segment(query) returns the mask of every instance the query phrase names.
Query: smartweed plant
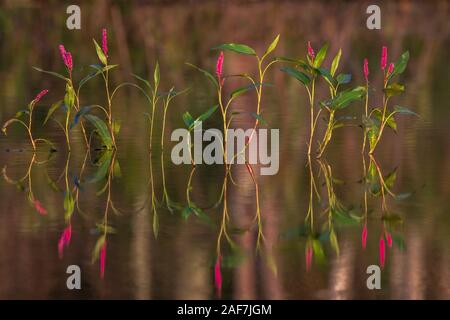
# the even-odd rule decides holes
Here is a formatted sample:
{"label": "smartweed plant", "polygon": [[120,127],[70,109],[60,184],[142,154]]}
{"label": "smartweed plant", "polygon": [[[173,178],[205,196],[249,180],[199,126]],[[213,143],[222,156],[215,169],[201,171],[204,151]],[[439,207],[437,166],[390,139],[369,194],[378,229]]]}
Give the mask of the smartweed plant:
{"label": "smartweed plant", "polygon": [[[213,48],[213,50],[221,50],[216,65],[216,76],[214,76],[208,71],[188,63],[188,64],[203,73],[212,83],[216,89],[218,104],[214,106],[204,113],[205,116],[201,115],[200,120],[207,115],[209,117],[219,106],[221,111],[223,131],[223,146],[224,162],[228,170],[228,162],[232,162],[239,155],[245,151],[249,144],[259,123],[264,121],[261,114],[261,106],[264,82],[265,77],[267,72],[272,65],[279,61],[275,58],[267,62],[266,60],[271,53],[276,49],[280,35],[277,36],[268,47],[262,56],[259,56],[254,49],[247,45],[232,43],[222,44]],[[255,118],[255,122],[252,133],[242,150],[240,150],[230,158],[227,154],[227,133],[232,121],[233,117],[241,113],[239,112],[230,112],[229,108],[237,97],[253,89],[256,91],[257,99],[256,110],[250,114]],[[244,55],[254,56],[257,63],[258,73],[255,78],[246,73],[226,76],[223,73],[224,55],[223,51],[229,51]],[[226,79],[233,77],[239,77],[248,80],[251,84],[234,89],[227,100],[224,96],[224,87]],[[193,124],[193,119],[191,116],[190,119]]]}
{"label": "smartweed plant", "polygon": [[[339,92],[340,86],[351,82],[351,75],[342,73],[335,75],[339,66],[342,50],[340,49],[333,59],[331,66],[329,70],[321,66],[327,55],[328,47],[327,43],[316,53],[308,41],[306,60],[281,57],[279,60],[295,64],[295,68],[289,67],[283,67],[281,70],[299,81],[305,88],[308,94],[310,111],[310,133],[308,147],[308,156],[312,155],[311,154],[313,139],[317,125],[318,120],[322,110],[328,111],[327,127],[321,142],[319,142],[319,148],[317,152],[317,157],[321,157],[332,137],[333,130],[343,126],[343,123],[336,119],[335,112],[348,107],[351,102],[361,99],[364,95],[365,90],[364,87],[358,87]],[[321,107],[316,113],[315,108],[317,78],[322,77],[329,86],[330,95],[330,99],[320,102]]]}
{"label": "smartweed plant", "polygon": [[[110,90],[109,71],[118,66],[116,65],[109,64],[108,58],[107,29],[102,29],[102,46],[100,46],[94,38],[93,41],[97,56],[101,64],[94,64],[89,66],[95,70],[95,71],[80,81],[78,92],[84,83],[101,74],[104,81],[106,98],[107,102],[107,107],[100,105],[91,105],[82,107],[78,107],[77,112],[72,123],[71,127],[73,127],[83,118],[87,119],[95,127],[95,131],[101,139],[104,147],[108,150],[116,149],[116,140],[115,136],[120,132],[120,120],[114,119],[112,111],[112,104],[114,95],[121,86],[120,83],[111,94]],[[102,110],[106,118],[106,122],[90,112],[96,109]]]}
{"label": "smartweed plant", "polygon": [[[367,138],[369,141],[369,153],[372,154],[375,150],[382,137],[385,128],[388,127],[395,131],[397,130],[397,124],[393,115],[399,114],[412,115],[418,115],[407,108],[396,105],[392,108],[389,107],[389,102],[391,98],[404,92],[406,87],[404,85],[393,81],[395,77],[403,73],[406,69],[409,58],[409,52],[407,51],[402,54],[395,64],[391,62],[388,66],[387,47],[383,46],[382,50],[380,67],[383,73],[383,88],[382,107],[374,107],[369,111],[369,90],[366,90],[366,95],[365,112],[363,116],[364,139],[363,143],[362,152],[364,152]],[[369,71],[368,60],[365,58],[363,68],[364,75],[366,82],[366,88],[369,88]]]}
{"label": "smartweed plant", "polygon": [[[7,130],[10,125],[14,123],[18,123],[25,128],[28,134],[33,150],[36,151],[36,142],[40,141],[49,144],[52,149],[54,150],[53,144],[49,140],[41,138],[37,139],[33,138],[32,130],[33,120],[33,112],[36,105],[42,98],[44,96],[48,93],[47,88],[38,93],[34,99],[30,102],[27,109],[20,110],[16,113],[15,117],[10,119],[5,122],[2,128],[2,132],[6,135],[7,134]],[[28,115],[28,119],[27,124],[21,119],[24,115]]]}

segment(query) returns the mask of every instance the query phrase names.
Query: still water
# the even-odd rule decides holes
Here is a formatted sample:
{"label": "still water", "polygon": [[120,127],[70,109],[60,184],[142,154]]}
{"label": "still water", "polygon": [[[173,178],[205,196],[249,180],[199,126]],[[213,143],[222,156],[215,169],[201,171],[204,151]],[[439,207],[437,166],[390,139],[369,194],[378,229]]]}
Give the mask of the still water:
{"label": "still water", "polygon": [[[371,32],[365,28],[365,2],[348,3],[267,1],[242,5],[238,1],[183,4],[123,5],[98,1],[82,3],[83,17],[82,31],[65,30],[65,8],[56,5],[49,8],[32,1],[28,7],[5,3],[0,10],[0,123],[6,121],[31,100],[36,92],[46,87],[51,91],[36,109],[34,135],[52,140],[58,150],[50,154],[44,145],[33,155],[24,131],[13,129],[0,138],[0,204],[0,299],[33,298],[213,299],[218,298],[251,299],[450,299],[450,221],[447,202],[450,195],[449,63],[450,48],[449,7],[447,2],[421,2],[383,3],[383,30]],[[262,111],[269,126],[280,130],[280,170],[273,176],[256,176],[257,188],[245,165],[233,165],[232,178],[225,178],[222,165],[174,165],[170,158],[170,132],[184,126],[181,113],[199,114],[214,104],[214,91],[203,76],[185,65],[186,61],[214,71],[217,52],[209,48],[224,42],[246,43],[262,52],[278,32],[281,36],[277,55],[304,56],[309,39],[317,47],[328,40],[331,53],[343,48],[341,69],[352,73],[354,83],[363,83],[362,61],[367,56],[373,69],[378,65],[381,45],[387,45],[393,58],[409,49],[412,58],[402,80],[408,90],[397,102],[417,112],[421,117],[399,117],[397,133],[387,132],[373,157],[361,155],[362,131],[358,122],[363,105],[357,103],[348,109],[352,116],[348,126],[337,130],[322,160],[307,159],[309,125],[307,95],[303,88],[274,67],[267,75],[271,86],[264,89]],[[49,70],[62,70],[57,47],[62,42],[74,55],[74,76],[82,78],[96,58],[91,39],[100,37],[100,29],[106,25],[110,33],[110,60],[120,65],[111,82],[133,81],[131,72],[150,78],[156,58],[160,63],[162,88],[191,89],[175,100],[168,110],[164,151],[160,150],[161,119],[154,129],[154,146],[149,153],[149,125],[144,113],[150,111],[145,99],[132,87],[119,92],[112,111],[122,121],[116,152],[105,155],[94,149],[88,154],[78,127],[72,130],[72,151],[67,153],[64,135],[53,122],[41,127],[49,105],[63,96],[65,87],[59,80],[33,71],[32,65]],[[381,264],[379,241],[388,232],[393,244],[387,243],[380,290],[367,290],[367,266]],[[252,58],[226,53],[224,73],[257,72]],[[101,80],[92,80],[83,92],[82,104],[105,103]],[[77,264],[82,270],[82,291],[66,289],[66,267]],[[256,97],[249,93],[231,107],[237,111],[254,112]],[[68,190],[73,194],[75,210],[70,219],[65,218],[64,200]],[[245,114],[234,119],[232,127],[251,128],[255,119]],[[46,211],[40,213],[28,200],[30,191]],[[106,158],[109,165],[105,178],[96,179]],[[216,113],[207,124],[220,129],[220,116]],[[373,83],[382,81],[374,69]],[[70,244],[62,240],[70,231]],[[319,122],[319,133],[325,129],[325,123]],[[231,80],[230,87],[238,85],[238,80]],[[325,20],[325,12],[336,12]],[[326,96],[325,86],[317,94]]]}

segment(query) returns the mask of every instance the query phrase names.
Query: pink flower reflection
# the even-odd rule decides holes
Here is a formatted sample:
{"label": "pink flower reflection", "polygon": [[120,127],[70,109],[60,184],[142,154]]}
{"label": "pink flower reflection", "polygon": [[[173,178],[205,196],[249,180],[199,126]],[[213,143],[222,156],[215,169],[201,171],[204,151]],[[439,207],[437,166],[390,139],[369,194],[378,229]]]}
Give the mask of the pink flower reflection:
{"label": "pink flower reflection", "polygon": [[38,200],[34,200],[34,202],[33,203],[35,208],[40,215],[47,215],[47,210],[43,207],[42,203]]}
{"label": "pink flower reflection", "polygon": [[385,242],[384,237],[381,237],[379,243],[379,254],[380,264],[382,268],[384,268],[385,262]]}
{"label": "pink flower reflection", "polygon": [[222,288],[222,284],[221,265],[221,260],[222,260],[221,256],[219,256],[216,261],[214,268],[214,278],[217,295],[219,297],[221,297]]}
{"label": "pink flower reflection", "polygon": [[72,230],[71,228],[71,224],[69,224],[64,230],[62,233],[58,242],[58,252],[60,260],[63,256],[63,253],[64,247],[68,246],[70,243]]}
{"label": "pink flower reflection", "polygon": [[313,253],[313,249],[311,245],[308,245],[305,252],[306,268],[307,271],[309,271],[311,267],[312,263]]}
{"label": "pink flower reflection", "polygon": [[106,248],[107,244],[106,239],[105,241],[101,248],[100,253],[100,278],[103,279],[104,279],[105,268],[106,256]]}
{"label": "pink flower reflection", "polygon": [[367,240],[368,231],[367,228],[367,224],[365,224],[363,228],[361,237],[362,243],[362,248],[364,249],[366,248]]}

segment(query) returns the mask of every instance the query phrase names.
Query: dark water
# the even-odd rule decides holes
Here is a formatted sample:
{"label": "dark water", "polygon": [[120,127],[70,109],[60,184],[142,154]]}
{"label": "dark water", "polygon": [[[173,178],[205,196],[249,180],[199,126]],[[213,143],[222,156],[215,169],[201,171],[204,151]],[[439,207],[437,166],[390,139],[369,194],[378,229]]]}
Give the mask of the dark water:
{"label": "dark water", "polygon": [[[0,298],[41,298],[209,299],[219,297],[215,284],[215,263],[221,255],[222,298],[245,299],[380,299],[450,299],[450,220],[447,202],[450,195],[449,85],[449,7],[447,2],[403,2],[398,5],[382,3],[382,31],[370,31],[365,28],[365,3],[293,2],[214,2],[165,5],[126,4],[98,1],[82,4],[82,31],[65,30],[65,7],[31,2],[29,6],[3,5],[0,10],[0,119],[2,123],[24,107],[42,87],[51,91],[36,109],[34,135],[52,140],[58,151],[49,156],[45,146],[33,157],[25,132],[16,127],[0,138],[0,163],[4,172],[0,184]],[[213,91],[207,80],[183,63],[191,62],[213,71],[217,54],[209,48],[224,42],[248,43],[260,53],[278,33],[282,34],[277,55],[304,56],[308,39],[317,47],[328,40],[331,53],[343,48],[341,68],[353,74],[355,84],[363,81],[361,68],[364,57],[369,57],[374,84],[383,81],[377,71],[381,45],[388,45],[390,57],[397,57],[407,49],[412,54],[408,68],[401,79],[408,89],[396,102],[420,114],[420,118],[397,117],[398,131],[386,133],[373,158],[361,155],[362,131],[354,119],[351,126],[338,129],[323,159],[307,161],[307,144],[309,125],[307,96],[303,88],[273,67],[267,77],[274,86],[265,88],[261,110],[271,128],[280,128],[280,170],[276,176],[257,176],[261,210],[257,212],[255,186],[244,164],[233,166],[233,182],[228,177],[226,198],[221,197],[225,173],[222,165],[175,166],[170,159],[170,131],[183,126],[181,114],[187,110],[196,115],[215,103]],[[60,80],[33,71],[31,65],[62,72],[57,45],[63,42],[74,56],[75,77],[82,77],[96,58],[91,38],[99,39],[102,26],[109,27],[110,60],[120,65],[111,82],[134,81],[131,72],[149,77],[156,58],[160,62],[162,87],[190,88],[189,93],[177,98],[169,108],[163,160],[160,145],[162,114],[158,109],[153,152],[149,153],[149,126],[144,113],[150,110],[144,98],[132,88],[122,90],[113,104],[114,115],[123,121],[112,161],[120,164],[120,170],[99,195],[108,180],[88,183],[99,169],[95,162],[99,152],[87,153],[78,127],[72,131],[72,152],[66,152],[64,135],[53,122],[41,127],[49,104],[63,97],[64,87]],[[381,278],[381,290],[367,290],[367,266],[380,263],[379,240],[387,231],[393,236],[393,246],[386,248],[386,259]],[[66,185],[76,198],[76,208],[70,219],[71,240],[60,258],[57,245],[69,221],[63,216]],[[254,60],[247,57],[225,54],[225,73],[256,72]],[[105,102],[100,77],[88,84],[81,98],[84,105]],[[66,267],[75,263],[82,269],[82,291],[66,289]],[[95,252],[96,243],[101,239],[107,226],[104,278]],[[248,93],[231,108],[254,112],[256,98]],[[255,119],[245,114],[232,122],[234,127],[251,128]],[[30,190],[48,211],[41,216],[28,200]],[[183,217],[183,207],[196,205],[202,214]],[[336,201],[332,209],[345,212],[330,222],[330,196]],[[312,240],[315,247],[311,265],[305,260]],[[355,104],[347,112],[359,117],[363,106]],[[218,113],[209,120],[209,127],[221,127]],[[367,228],[367,248],[361,247],[364,224]],[[318,190],[311,200],[311,172]],[[387,180],[389,192],[380,187],[380,176]],[[330,239],[330,229],[337,238],[339,251]],[[371,181],[367,176],[369,167],[375,174]],[[224,218],[223,203],[227,202],[228,213]],[[328,95],[323,85],[317,94]],[[307,213],[312,202],[313,220]],[[326,128],[319,120],[319,133]],[[230,80],[230,88],[240,84]],[[220,230],[226,230],[230,240]]]}

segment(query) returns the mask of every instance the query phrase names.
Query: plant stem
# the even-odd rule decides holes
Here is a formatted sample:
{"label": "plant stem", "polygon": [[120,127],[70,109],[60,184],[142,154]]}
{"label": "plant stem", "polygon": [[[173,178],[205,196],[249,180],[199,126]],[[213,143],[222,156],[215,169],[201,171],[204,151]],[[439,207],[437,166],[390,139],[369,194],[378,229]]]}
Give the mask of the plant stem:
{"label": "plant stem", "polygon": [[66,116],[65,129],[65,134],[68,150],[70,153],[71,149],[69,135],[69,125],[70,113],[70,109],[68,109],[67,112]]}
{"label": "plant stem", "polygon": [[105,86],[108,103],[108,111],[109,113],[108,118],[109,128],[111,136],[113,143],[113,147],[116,148],[116,145],[114,133],[112,119],[112,104],[111,97],[109,91],[109,74],[108,70],[106,70],[104,79],[105,81]]}
{"label": "plant stem", "polygon": [[313,139],[314,131],[314,105],[315,85],[315,79],[313,79],[312,82],[311,86],[310,103],[310,136],[308,148],[308,156],[312,155],[311,154],[312,143]]}
{"label": "plant stem", "polygon": [[317,158],[320,158],[325,150],[328,144],[331,140],[334,124],[334,115],[335,111],[333,109],[330,113],[330,115],[327,127],[324,138],[321,145],[320,146]]}
{"label": "plant stem", "polygon": [[33,151],[36,151],[36,147],[32,134],[32,115],[34,107],[34,105],[31,105],[29,117],[29,124],[27,128],[28,132],[31,142],[33,149]]}

